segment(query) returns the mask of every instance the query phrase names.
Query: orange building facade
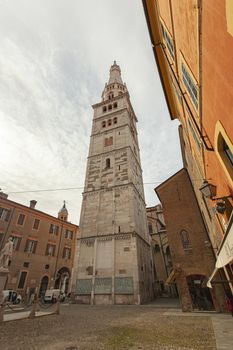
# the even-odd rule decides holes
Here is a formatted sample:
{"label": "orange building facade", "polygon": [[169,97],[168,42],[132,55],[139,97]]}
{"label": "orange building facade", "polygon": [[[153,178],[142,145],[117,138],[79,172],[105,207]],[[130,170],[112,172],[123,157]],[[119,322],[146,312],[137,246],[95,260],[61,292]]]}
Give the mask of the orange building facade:
{"label": "orange building facade", "polygon": [[166,99],[171,119],[179,119],[180,124],[179,130],[184,166],[188,171],[204,223],[216,257],[216,268],[210,276],[210,283],[217,269],[221,269],[221,281],[224,288],[233,290],[233,229],[232,225],[233,187],[233,47],[233,0],[175,0],[144,0],[143,4],[155,58]]}
{"label": "orange building facade", "polygon": [[67,222],[68,214],[65,204],[59,212],[57,218],[35,209],[36,201],[30,201],[30,206],[28,207],[7,199],[7,196],[0,192],[0,250],[2,249],[9,238],[13,240],[13,254],[9,266],[9,275],[5,289],[13,289],[28,297],[32,294],[37,293],[42,296],[46,289],[53,288],[63,289],[66,293],[70,293],[73,268],[73,264],[75,252],[75,244],[78,231],[78,226]]}

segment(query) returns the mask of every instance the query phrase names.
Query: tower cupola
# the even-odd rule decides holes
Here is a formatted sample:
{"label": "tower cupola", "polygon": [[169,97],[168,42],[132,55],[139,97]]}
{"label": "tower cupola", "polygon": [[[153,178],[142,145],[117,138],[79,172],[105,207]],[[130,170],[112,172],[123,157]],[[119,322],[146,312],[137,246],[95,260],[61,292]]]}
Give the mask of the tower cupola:
{"label": "tower cupola", "polygon": [[67,211],[65,200],[64,203],[62,207],[59,211],[58,213],[58,217],[60,220],[67,221],[68,217],[68,209]]}

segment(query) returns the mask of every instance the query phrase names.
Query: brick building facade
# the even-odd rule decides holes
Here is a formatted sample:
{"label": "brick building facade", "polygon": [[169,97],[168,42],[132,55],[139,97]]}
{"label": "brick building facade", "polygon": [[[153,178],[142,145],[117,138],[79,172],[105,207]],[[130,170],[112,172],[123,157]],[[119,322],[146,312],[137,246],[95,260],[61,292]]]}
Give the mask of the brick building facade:
{"label": "brick building facade", "polygon": [[226,310],[221,286],[215,285],[213,289],[209,291],[206,285],[209,276],[213,271],[215,262],[215,258],[202,217],[198,205],[188,173],[185,169],[181,169],[180,171],[158,186],[155,190],[162,203],[171,255],[174,272],[174,279],[176,282],[183,311],[191,311],[197,309],[202,310],[209,310],[214,309],[218,311]]}
{"label": "brick building facade", "polygon": [[70,292],[73,269],[73,263],[75,251],[75,244],[78,230],[78,226],[67,221],[68,213],[65,204],[60,211],[57,218],[35,209],[36,201],[31,201],[29,207],[10,200],[2,192],[0,195],[0,249],[4,246],[10,236],[13,241],[13,255],[9,267],[9,274],[7,284],[4,288],[17,290],[24,295],[29,295],[35,292],[41,294],[48,288],[61,288],[65,289],[66,293]]}

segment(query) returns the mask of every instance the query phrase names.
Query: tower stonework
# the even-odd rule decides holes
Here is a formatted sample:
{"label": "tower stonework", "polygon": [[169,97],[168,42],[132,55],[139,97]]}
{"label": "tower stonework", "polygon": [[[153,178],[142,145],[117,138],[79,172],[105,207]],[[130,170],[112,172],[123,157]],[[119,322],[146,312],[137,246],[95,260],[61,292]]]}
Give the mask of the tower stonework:
{"label": "tower stonework", "polygon": [[74,279],[74,292],[76,301],[80,303],[95,304],[139,304],[153,299],[152,284],[152,264],[150,238],[148,233],[142,176],[136,126],[137,119],[131,104],[126,85],[122,83],[120,67],[114,62],[110,69],[110,76],[102,94],[102,102],[93,105],[94,113],[88,160],[80,221],[80,234],[78,242],[77,257]]}

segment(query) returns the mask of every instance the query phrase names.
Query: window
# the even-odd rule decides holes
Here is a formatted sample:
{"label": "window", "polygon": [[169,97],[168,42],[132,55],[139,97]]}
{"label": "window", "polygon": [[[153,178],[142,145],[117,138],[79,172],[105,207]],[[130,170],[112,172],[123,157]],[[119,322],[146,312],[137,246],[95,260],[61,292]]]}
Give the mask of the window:
{"label": "window", "polygon": [[113,144],[113,137],[108,137],[110,138],[105,138],[104,142],[104,146],[109,146]]}
{"label": "window", "polygon": [[116,101],[113,105],[113,108],[117,108],[117,103]]}
{"label": "window", "polygon": [[189,235],[187,231],[186,230],[182,230],[180,233],[182,243],[184,250],[186,249],[190,249],[192,248],[191,245],[189,238]]}
{"label": "window", "polygon": [[223,146],[222,144],[223,148],[223,151],[225,154],[231,165],[232,167],[233,165],[233,154],[225,140],[224,139],[222,140]]}
{"label": "window", "polygon": [[114,117],[113,122],[115,124],[117,124],[117,117]]}
{"label": "window", "polygon": [[47,244],[45,255],[50,256],[54,256],[55,254],[55,252],[56,246],[52,244]]}
{"label": "window", "polygon": [[111,103],[108,107],[108,110],[112,110],[112,106]]}
{"label": "window", "polygon": [[173,41],[171,36],[168,31],[163,24],[164,23],[161,23],[162,33],[164,41],[167,47],[170,54],[174,61],[174,50]]}
{"label": "window", "polygon": [[102,128],[105,128],[106,126],[106,121],[102,121]]}
{"label": "window", "polygon": [[27,273],[26,271],[22,271],[20,275],[20,277],[18,285],[18,289],[23,289],[24,287],[24,286],[26,279]]}
{"label": "window", "polygon": [[7,221],[9,220],[10,214],[10,210],[0,207],[0,220]]}
{"label": "window", "polygon": [[[226,130],[219,120],[216,124],[215,131],[214,146],[216,153],[216,154],[231,185],[233,186],[233,145],[232,141],[228,135]],[[229,132],[231,131],[230,129]]]}
{"label": "window", "polygon": [[19,248],[21,241],[22,238],[17,236],[12,236],[13,248],[14,251],[18,251],[19,249]]}
{"label": "window", "polygon": [[24,214],[19,214],[17,222],[18,225],[23,225],[24,224],[25,216]]}
{"label": "window", "polygon": [[73,236],[73,231],[66,229],[65,234],[65,238],[72,240]]}
{"label": "window", "polygon": [[197,110],[198,108],[198,88],[196,83],[189,72],[185,65],[183,61],[182,61],[181,65],[182,75],[182,79],[185,86],[194,105]]}
{"label": "window", "polygon": [[191,120],[188,120],[188,124],[194,140],[200,152],[201,147],[200,143],[195,131],[194,130],[194,129],[190,121]]}
{"label": "window", "polygon": [[40,221],[39,219],[36,219],[34,220],[33,229],[38,230]]}
{"label": "window", "polygon": [[108,121],[108,126],[111,126],[112,124],[112,122],[110,118]]}
{"label": "window", "polygon": [[72,258],[71,257],[71,248],[65,247],[63,250],[63,258],[68,259]]}
{"label": "window", "polygon": [[0,246],[2,241],[4,234],[5,233],[0,232]]}
{"label": "window", "polygon": [[105,105],[103,108],[103,112],[106,112],[107,111],[107,107]]}
{"label": "window", "polygon": [[110,162],[110,158],[107,158],[106,161],[106,168],[110,168],[110,164],[111,166]]}
{"label": "window", "polygon": [[56,235],[58,235],[59,230],[59,226],[54,225],[56,224],[51,224],[50,227],[49,233]]}
{"label": "window", "polygon": [[37,245],[37,241],[28,239],[26,242],[24,251],[26,252],[35,254]]}
{"label": "window", "polygon": [[24,262],[23,265],[23,267],[28,268],[29,266],[29,262]]}

